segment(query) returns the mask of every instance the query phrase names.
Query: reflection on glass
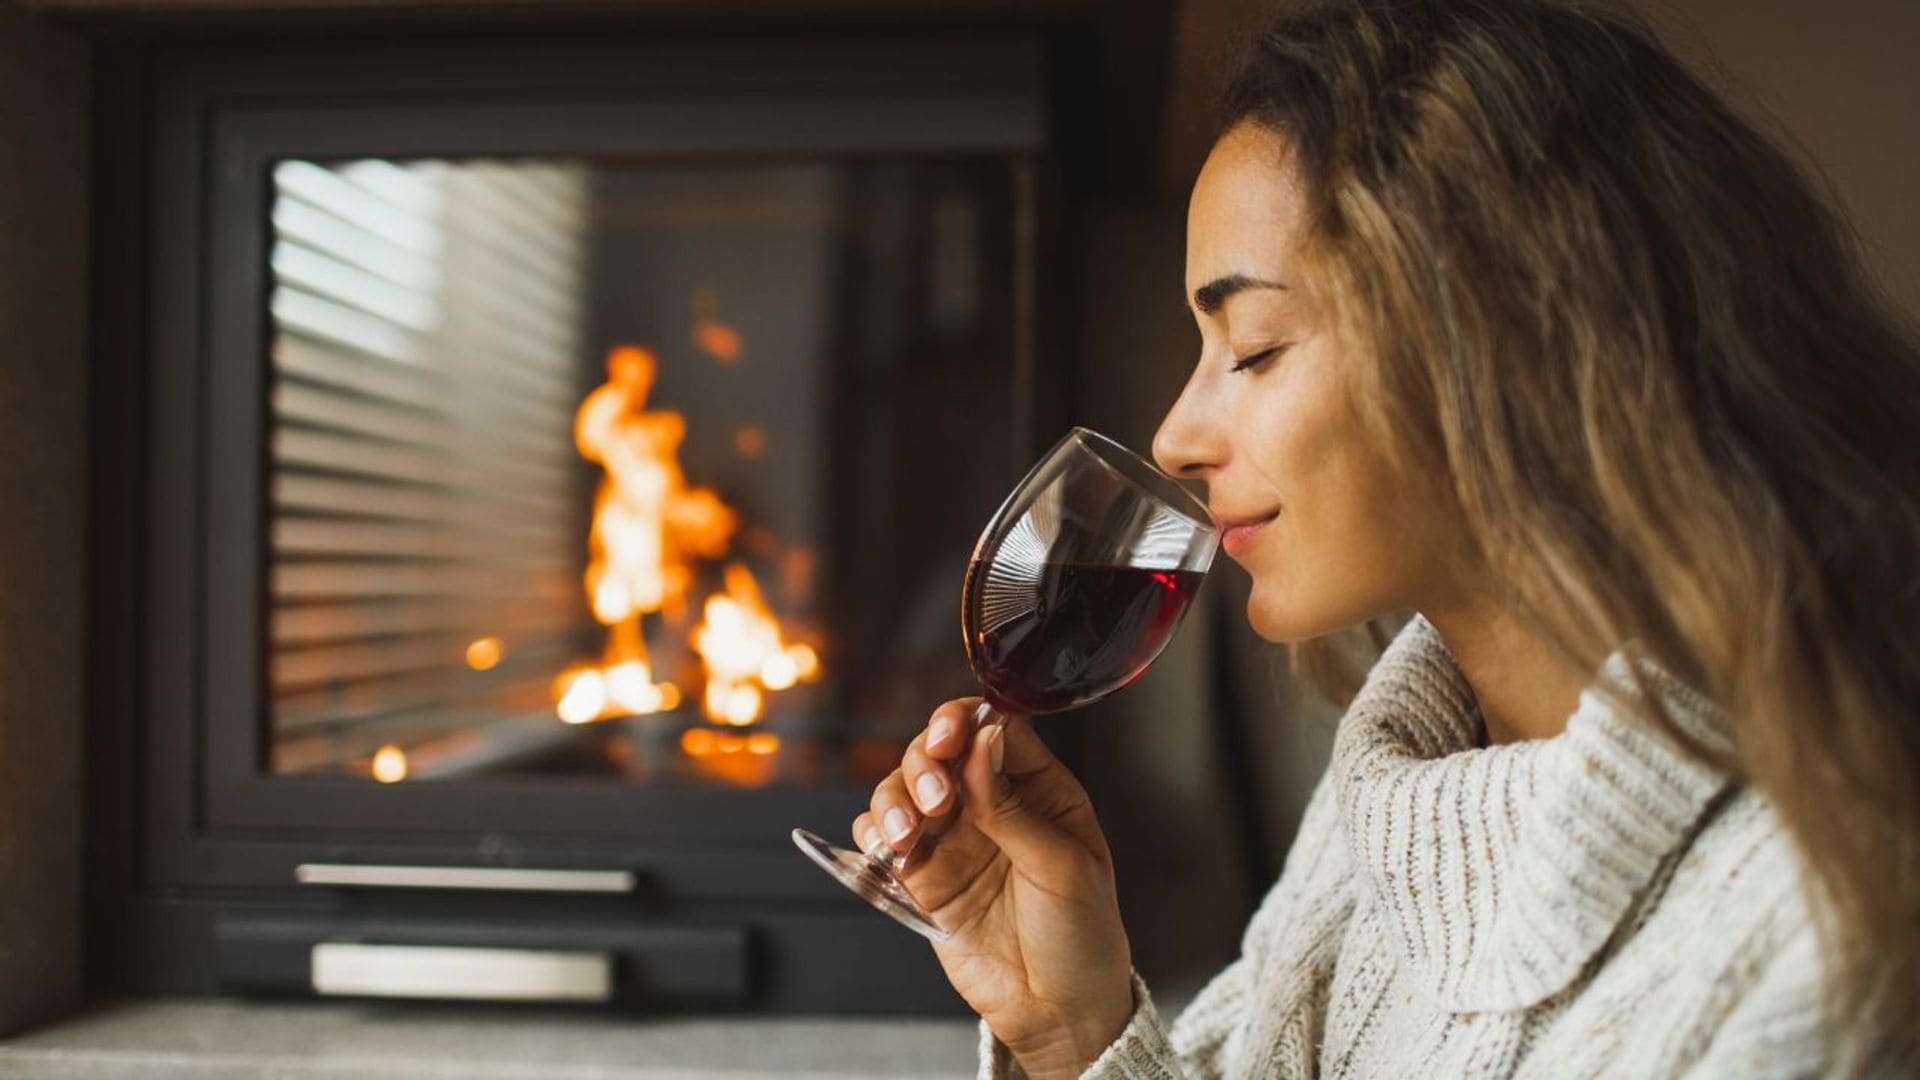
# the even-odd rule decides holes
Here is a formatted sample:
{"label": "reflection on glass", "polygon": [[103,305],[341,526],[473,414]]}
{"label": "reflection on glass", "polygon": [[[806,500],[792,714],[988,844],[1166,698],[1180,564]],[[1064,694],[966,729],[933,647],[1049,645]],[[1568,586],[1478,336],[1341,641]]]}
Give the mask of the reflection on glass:
{"label": "reflection on glass", "polygon": [[951,647],[951,614],[932,569],[953,559],[923,538],[956,535],[990,508],[1011,467],[1007,402],[1012,394],[1015,163],[984,159],[656,165],[560,160],[283,162],[274,170],[269,725],[270,771],[408,783],[477,776],[596,778],[632,783],[760,788],[868,783],[891,766],[927,695],[963,691],[969,682]]}

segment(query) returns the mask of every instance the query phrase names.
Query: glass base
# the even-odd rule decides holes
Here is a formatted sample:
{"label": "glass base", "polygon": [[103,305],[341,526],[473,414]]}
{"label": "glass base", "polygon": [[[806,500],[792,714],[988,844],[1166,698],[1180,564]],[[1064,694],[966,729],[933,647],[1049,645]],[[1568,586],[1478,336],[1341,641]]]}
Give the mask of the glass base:
{"label": "glass base", "polygon": [[797,847],[813,861],[851,891],[903,925],[936,943],[950,940],[951,934],[937,926],[892,870],[888,862],[857,851],[839,847],[804,829],[796,828],[791,835]]}

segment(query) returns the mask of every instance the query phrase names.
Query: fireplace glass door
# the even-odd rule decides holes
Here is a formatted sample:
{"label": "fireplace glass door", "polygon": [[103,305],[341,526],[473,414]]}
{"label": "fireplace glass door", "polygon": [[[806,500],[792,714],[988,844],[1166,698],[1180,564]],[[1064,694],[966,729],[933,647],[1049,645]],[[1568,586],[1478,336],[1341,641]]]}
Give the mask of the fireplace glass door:
{"label": "fireplace glass door", "polygon": [[973,690],[956,630],[959,581],[973,539],[1018,469],[1022,226],[1031,190],[1017,158],[895,155],[725,159],[533,158],[278,160],[270,169],[265,470],[265,772],[393,785],[519,779],[666,788],[845,789],[879,780],[936,702]]}

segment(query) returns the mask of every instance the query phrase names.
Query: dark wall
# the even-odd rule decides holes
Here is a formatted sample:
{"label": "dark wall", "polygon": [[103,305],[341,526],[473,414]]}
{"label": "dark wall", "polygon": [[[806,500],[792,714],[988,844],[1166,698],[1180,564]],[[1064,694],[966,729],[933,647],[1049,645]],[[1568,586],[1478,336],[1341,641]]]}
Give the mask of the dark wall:
{"label": "dark wall", "polygon": [[1837,201],[1857,229],[1867,264],[1891,300],[1915,320],[1920,320],[1920,199],[1914,196],[1920,171],[1920,4],[1909,0],[1836,0],[1824,4],[1793,0],[1641,0],[1636,4],[1662,32],[1664,40],[1764,131],[1784,143]]}
{"label": "dark wall", "polygon": [[[1896,302],[1920,319],[1920,199],[1913,198],[1913,178],[1920,175],[1920,67],[1920,4],[1903,0],[1598,0],[1598,4],[1635,10],[1657,29],[1663,41],[1763,130],[1788,145],[1808,170],[1822,177],[1863,236],[1869,263]],[[1222,80],[1230,75],[1250,36],[1287,7],[1286,0],[1186,0],[1180,6],[1162,180],[1173,198],[1181,199],[1204,158],[1212,132],[1211,110]]]}
{"label": "dark wall", "polygon": [[0,3],[0,1034],[57,1014],[77,1000],[81,989],[83,675],[86,325],[87,49],[79,38],[31,19],[9,4]]}

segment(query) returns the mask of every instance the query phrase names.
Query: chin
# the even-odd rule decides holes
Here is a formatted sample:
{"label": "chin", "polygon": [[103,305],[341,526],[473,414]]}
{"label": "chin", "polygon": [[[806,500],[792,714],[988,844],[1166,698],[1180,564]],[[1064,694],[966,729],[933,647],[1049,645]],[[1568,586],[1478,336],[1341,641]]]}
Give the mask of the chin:
{"label": "chin", "polygon": [[1252,630],[1261,638],[1274,644],[1294,644],[1334,634],[1364,623],[1373,616],[1365,606],[1354,603],[1358,596],[1303,596],[1301,590],[1270,583],[1265,585],[1255,577],[1247,605],[1247,617]]}
{"label": "chin", "polygon": [[1248,599],[1247,617],[1252,630],[1263,639],[1274,644],[1290,644],[1311,639],[1329,632],[1322,622],[1311,618],[1294,606],[1263,595],[1263,591],[1257,585]]}

